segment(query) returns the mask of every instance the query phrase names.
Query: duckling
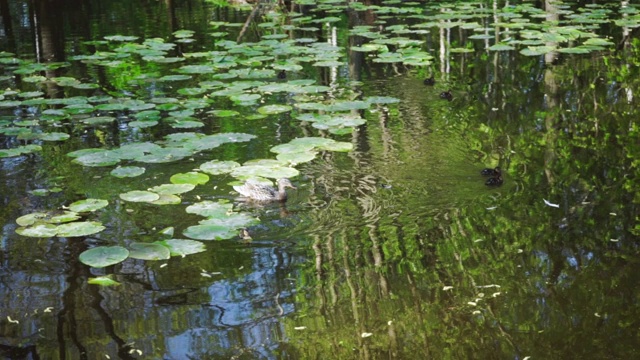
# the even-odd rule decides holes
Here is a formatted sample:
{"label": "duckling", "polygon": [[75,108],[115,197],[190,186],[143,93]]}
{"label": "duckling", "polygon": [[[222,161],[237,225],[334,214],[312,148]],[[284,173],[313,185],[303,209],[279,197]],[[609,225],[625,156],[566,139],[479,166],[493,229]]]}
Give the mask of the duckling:
{"label": "duckling", "polygon": [[435,80],[433,75],[429,78],[427,78],[423,81],[424,85],[429,86],[433,86],[435,84]]}
{"label": "duckling", "polygon": [[282,70],[278,72],[277,77],[279,79],[286,79],[287,75],[286,76],[286,71],[284,70]]}
{"label": "duckling", "polygon": [[494,168],[486,168],[481,171],[481,175],[484,176],[499,176],[501,175],[501,171],[500,167],[496,167]]}
{"label": "duckling", "polygon": [[488,178],[485,183],[486,186],[490,186],[495,187],[499,186],[503,184],[503,179],[500,174],[497,176]]}
{"label": "duckling", "polygon": [[450,101],[454,100],[453,99],[453,96],[450,89],[449,90],[444,92],[440,93],[440,98],[443,99]]}

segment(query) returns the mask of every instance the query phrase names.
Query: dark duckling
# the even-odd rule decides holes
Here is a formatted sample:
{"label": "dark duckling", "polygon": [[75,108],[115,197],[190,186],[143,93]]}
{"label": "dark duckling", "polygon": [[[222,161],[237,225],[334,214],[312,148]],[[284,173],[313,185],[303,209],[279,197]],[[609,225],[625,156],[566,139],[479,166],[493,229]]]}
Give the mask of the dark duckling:
{"label": "dark duckling", "polygon": [[499,176],[501,175],[501,171],[500,167],[496,167],[494,168],[486,168],[481,171],[481,175],[484,176]]}
{"label": "dark duckling", "polygon": [[279,79],[285,79],[287,78],[286,71],[284,70],[282,70],[278,72],[277,77]]}
{"label": "dark duckling", "polygon": [[450,90],[440,93],[440,98],[443,99],[450,101],[454,100],[453,99],[453,96],[451,92],[451,90]]}
{"label": "dark duckling", "polygon": [[434,86],[435,84],[435,80],[433,75],[429,78],[427,78],[423,81],[424,85],[429,86]]}
{"label": "dark duckling", "polygon": [[497,176],[488,178],[485,183],[486,186],[496,187],[502,185],[503,183],[503,179],[501,175],[499,175]]}

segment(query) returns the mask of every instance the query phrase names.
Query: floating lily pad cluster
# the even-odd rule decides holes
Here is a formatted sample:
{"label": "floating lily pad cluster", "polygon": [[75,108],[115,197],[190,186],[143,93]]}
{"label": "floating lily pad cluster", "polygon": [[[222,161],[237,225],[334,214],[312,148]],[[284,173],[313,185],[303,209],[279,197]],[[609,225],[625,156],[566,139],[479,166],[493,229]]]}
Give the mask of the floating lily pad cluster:
{"label": "floating lily pad cluster", "polygon": [[[606,49],[614,44],[596,33],[601,24],[611,24],[632,28],[640,26],[639,9],[633,5],[589,4],[582,8],[578,8],[559,2],[553,5],[555,9],[546,11],[536,7],[531,3],[508,5],[502,8],[494,9],[481,2],[466,2],[450,3],[436,2],[429,4],[393,1],[384,1],[382,5],[366,5],[357,1],[347,4],[337,4],[331,0],[323,1],[303,1],[317,5],[317,9],[328,12],[343,11],[349,8],[358,11],[371,11],[378,16],[377,26],[369,25],[359,25],[350,29],[350,35],[355,36],[359,45],[351,46],[351,51],[368,53],[373,62],[384,63],[398,63],[411,66],[429,66],[433,59],[429,53],[424,51],[424,41],[421,36],[429,33],[434,29],[450,29],[458,27],[467,31],[466,35],[468,39],[494,42],[487,47],[492,51],[518,50],[524,55],[536,56],[555,51],[566,53],[586,53]],[[474,48],[458,47],[450,47],[449,52],[472,52]],[[393,24],[387,25],[387,19],[395,19]],[[398,19],[405,19],[404,23],[399,23]]]}
{"label": "floating lily pad cluster", "polygon": [[61,237],[77,237],[91,235],[106,229],[101,223],[96,221],[77,221],[87,214],[108,206],[108,201],[100,199],[85,199],[73,203],[65,210],[45,211],[32,213],[19,217],[15,222],[22,227],[16,229],[16,233],[24,236],[31,237],[47,238],[56,236]]}
{"label": "floating lily pad cluster", "polygon": [[186,208],[187,213],[197,214],[206,218],[200,221],[198,225],[191,226],[186,229],[183,234],[190,238],[200,240],[216,240],[229,239],[238,236],[239,229],[258,224],[259,220],[244,213],[233,211],[233,204],[221,200],[217,202],[209,201],[198,202]]}
{"label": "floating lily pad cluster", "polygon": [[[144,260],[163,260],[168,259],[172,256],[184,256],[202,252],[206,250],[205,246],[202,242],[188,239],[168,239],[150,243],[134,242],[129,244],[128,248],[121,246],[100,246],[87,250],[80,254],[79,259],[83,264],[98,268],[114,265],[120,263],[128,258]],[[114,285],[109,281],[103,283],[99,281],[94,282],[101,285]]]}

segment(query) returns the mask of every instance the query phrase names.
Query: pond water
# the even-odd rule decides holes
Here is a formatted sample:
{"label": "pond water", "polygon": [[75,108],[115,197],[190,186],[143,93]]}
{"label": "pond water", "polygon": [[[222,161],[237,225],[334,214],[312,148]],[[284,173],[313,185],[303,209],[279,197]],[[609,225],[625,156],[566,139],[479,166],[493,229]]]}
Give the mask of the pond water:
{"label": "pond water", "polygon": [[[221,1],[0,1],[0,225],[0,354],[7,359],[568,359],[627,359],[640,357],[638,237],[640,230],[640,132],[635,94],[640,88],[640,7],[626,2],[524,2],[519,6],[503,2],[347,2],[306,0],[275,5],[232,7]],[[288,176],[297,189],[289,189],[286,203],[242,202],[232,187],[254,176],[272,180]],[[482,176],[481,169],[497,167],[502,175]],[[501,186],[484,185],[489,177]]]}

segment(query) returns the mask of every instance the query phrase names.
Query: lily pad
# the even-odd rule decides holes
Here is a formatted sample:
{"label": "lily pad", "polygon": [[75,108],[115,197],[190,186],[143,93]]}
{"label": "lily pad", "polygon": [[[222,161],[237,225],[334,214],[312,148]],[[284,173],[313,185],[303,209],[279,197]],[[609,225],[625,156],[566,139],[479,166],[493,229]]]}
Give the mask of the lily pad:
{"label": "lily pad", "polygon": [[36,212],[34,213],[29,213],[31,214],[24,215],[16,219],[16,223],[21,226],[24,227],[32,225],[36,223],[47,222],[46,219],[48,218],[48,214],[43,212]]}
{"label": "lily pad", "polygon": [[150,243],[143,243],[138,242],[130,244],[129,249],[129,257],[142,260],[160,260],[169,259],[171,255],[169,248],[160,244]]}
{"label": "lily pad", "polygon": [[160,195],[152,192],[146,191],[136,190],[121,194],[118,196],[123,200],[131,202],[151,202],[159,199]]}
{"label": "lily pad", "polygon": [[99,222],[89,221],[87,222],[75,222],[64,224],[58,226],[58,231],[57,236],[64,237],[76,237],[85,236],[97,233],[105,229],[105,227]]}
{"label": "lily pad", "polygon": [[174,194],[172,195],[188,192],[194,189],[197,185],[186,183],[180,184],[164,184],[156,186],[147,190],[161,195],[166,194]]}
{"label": "lily pad", "polygon": [[50,133],[44,133],[39,136],[40,139],[44,141],[62,141],[66,140],[70,138],[70,135],[65,133],[57,132],[52,132]]}
{"label": "lily pad", "polygon": [[83,264],[96,268],[100,268],[120,263],[126,259],[129,255],[129,251],[125,248],[120,246],[100,246],[85,251],[80,254],[79,259]]}
{"label": "lily pad", "polygon": [[68,206],[71,211],[80,213],[87,212],[92,212],[105,207],[108,205],[108,200],[89,198],[88,199],[77,201]]}
{"label": "lily pad", "polygon": [[233,208],[233,204],[220,202],[207,201],[203,201],[191,205],[186,208],[187,213],[195,214],[206,217],[219,217],[226,216],[227,213],[231,212]]}
{"label": "lily pad", "polygon": [[290,178],[299,175],[299,171],[294,168],[282,166],[275,166],[243,165],[243,166],[235,168],[231,171],[231,176],[241,178],[261,177],[278,179],[281,178]]}
{"label": "lily pad", "polygon": [[240,166],[240,164],[233,161],[225,161],[213,160],[200,165],[200,170],[208,174],[215,175],[225,174],[231,172],[235,168]]}
{"label": "lily pad", "polygon": [[222,216],[213,217],[200,221],[199,224],[204,225],[216,225],[228,227],[236,230],[240,228],[246,227],[258,224],[259,220],[246,214],[242,213],[230,213],[230,214]]}
{"label": "lily pad", "polygon": [[202,240],[218,240],[229,239],[237,236],[237,230],[229,227],[216,225],[195,225],[187,228],[183,233],[186,236],[193,239]]}
{"label": "lily pad", "polygon": [[170,194],[159,194],[159,199],[149,202],[150,204],[157,205],[174,205],[181,204],[182,201],[180,197],[176,195]]}
{"label": "lily pad", "polygon": [[111,175],[115,177],[121,178],[130,177],[135,177],[141,175],[145,172],[145,168],[133,166],[125,166],[121,167],[118,167],[110,172]]}
{"label": "lily pad", "polygon": [[29,237],[46,238],[52,237],[56,235],[58,231],[58,227],[56,225],[48,224],[40,224],[32,227],[22,227],[16,229],[16,233],[20,235]]}
{"label": "lily pad", "polygon": [[170,179],[171,183],[176,184],[190,184],[197,185],[206,184],[209,180],[209,176],[205,174],[194,172],[189,172],[187,173],[182,173],[174,174]]}
{"label": "lily pad", "polygon": [[316,152],[307,152],[291,152],[281,153],[276,156],[279,161],[287,162],[295,165],[296,164],[307,162],[314,160],[317,154]]}
{"label": "lily pad", "polygon": [[156,244],[159,244],[168,248],[171,256],[184,256],[188,255],[202,252],[206,251],[206,247],[202,242],[194,240],[182,239],[168,239],[170,240],[157,241]]}
{"label": "lily pad", "polygon": [[108,276],[101,276],[94,278],[90,278],[88,279],[88,283],[93,285],[108,286],[114,286],[121,285],[120,283],[112,279]]}
{"label": "lily pad", "polygon": [[266,105],[261,107],[257,109],[258,113],[270,115],[273,114],[277,114],[287,112],[292,110],[292,107],[288,105],[280,105],[276,104],[274,105]]}

